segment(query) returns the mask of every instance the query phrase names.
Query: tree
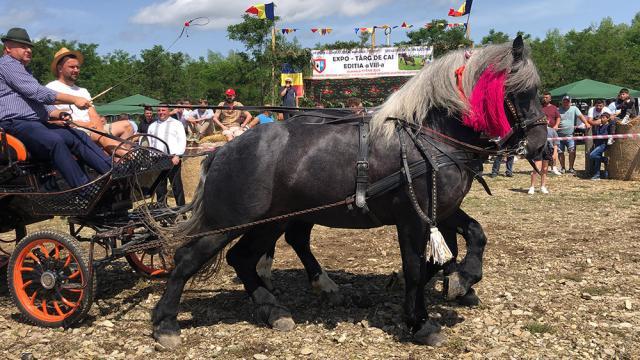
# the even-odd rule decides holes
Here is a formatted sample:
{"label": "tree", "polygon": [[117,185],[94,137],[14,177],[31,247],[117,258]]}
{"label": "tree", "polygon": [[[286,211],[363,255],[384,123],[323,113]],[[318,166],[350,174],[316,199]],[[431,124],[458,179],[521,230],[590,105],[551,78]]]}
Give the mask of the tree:
{"label": "tree", "polygon": [[482,38],[481,43],[481,44],[485,45],[490,44],[499,44],[508,42],[510,40],[508,35],[500,31],[496,32],[494,28],[490,29],[490,30],[488,35]]}
{"label": "tree", "polygon": [[410,41],[395,43],[399,46],[414,45],[422,45],[433,46],[434,50],[434,57],[438,57],[450,51],[465,47],[471,46],[472,42],[466,38],[464,27],[448,29],[448,22],[442,18],[438,20],[433,20],[429,28],[421,28],[416,31],[411,31],[406,34]]}

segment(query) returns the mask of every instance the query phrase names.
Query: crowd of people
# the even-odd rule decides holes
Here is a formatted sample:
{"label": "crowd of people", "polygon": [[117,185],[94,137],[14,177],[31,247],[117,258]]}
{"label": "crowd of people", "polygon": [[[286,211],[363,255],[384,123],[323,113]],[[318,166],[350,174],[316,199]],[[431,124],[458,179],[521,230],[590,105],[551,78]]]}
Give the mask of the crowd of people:
{"label": "crowd of people", "polygon": [[[539,191],[544,194],[549,194],[547,180],[549,173],[558,176],[566,174],[575,176],[576,144],[575,140],[570,138],[575,135],[589,133],[593,135],[615,135],[617,124],[626,125],[634,118],[638,116],[638,107],[626,88],[622,88],[616,99],[611,99],[607,105],[604,99],[595,100],[593,106],[588,109],[585,114],[574,104],[569,96],[563,96],[559,108],[552,103],[552,95],[548,92],[544,92],[542,98],[542,108],[547,120],[547,137],[554,140],[549,140],[546,147],[534,160],[536,167],[540,172],[540,180]],[[586,168],[591,169],[590,180],[608,179],[608,159],[605,155],[606,149],[616,141],[611,137],[606,139],[594,139],[592,147],[584,150],[589,154],[587,158],[590,163]],[[491,179],[498,176],[501,164],[506,161],[505,177],[513,177],[513,169],[514,155],[505,158],[500,156],[495,157],[490,175]],[[538,174],[533,170],[530,175],[531,181],[528,194],[535,195]]]}

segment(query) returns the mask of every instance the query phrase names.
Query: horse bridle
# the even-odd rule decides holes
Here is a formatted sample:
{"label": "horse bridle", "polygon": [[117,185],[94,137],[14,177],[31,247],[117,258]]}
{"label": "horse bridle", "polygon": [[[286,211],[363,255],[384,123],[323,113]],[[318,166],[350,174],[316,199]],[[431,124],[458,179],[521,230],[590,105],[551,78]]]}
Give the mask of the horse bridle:
{"label": "horse bridle", "polygon": [[[547,124],[547,117],[543,114],[540,118],[526,119],[521,116],[520,115],[511,99],[512,95],[505,96],[504,103],[507,110],[508,110],[511,129],[506,135],[496,142],[496,145],[501,148],[516,134],[524,135],[527,131],[536,126],[545,125]],[[519,141],[516,147],[512,149],[507,149],[507,153],[514,153],[517,155],[526,155],[526,150],[527,140],[526,137]]]}

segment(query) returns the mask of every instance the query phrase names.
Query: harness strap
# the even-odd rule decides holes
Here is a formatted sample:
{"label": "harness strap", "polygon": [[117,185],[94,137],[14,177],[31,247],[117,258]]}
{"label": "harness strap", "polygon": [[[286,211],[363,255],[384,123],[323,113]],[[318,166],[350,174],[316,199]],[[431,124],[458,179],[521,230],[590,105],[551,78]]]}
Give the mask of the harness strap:
{"label": "harness strap", "polygon": [[356,163],[356,181],[355,204],[358,208],[362,208],[365,213],[369,211],[366,201],[366,197],[367,187],[369,180],[368,172],[369,168],[368,156],[369,148],[369,121],[363,117],[358,123],[359,137],[358,136],[359,142],[358,159]]}
{"label": "harness strap", "polygon": [[407,192],[411,203],[418,216],[427,224],[432,227],[436,222],[429,218],[427,214],[424,213],[420,206],[415,193],[413,186],[410,169],[408,164],[406,144],[403,133],[401,127],[398,127],[397,130],[400,142],[402,163],[403,167],[401,171],[402,171],[405,176],[407,183]]}

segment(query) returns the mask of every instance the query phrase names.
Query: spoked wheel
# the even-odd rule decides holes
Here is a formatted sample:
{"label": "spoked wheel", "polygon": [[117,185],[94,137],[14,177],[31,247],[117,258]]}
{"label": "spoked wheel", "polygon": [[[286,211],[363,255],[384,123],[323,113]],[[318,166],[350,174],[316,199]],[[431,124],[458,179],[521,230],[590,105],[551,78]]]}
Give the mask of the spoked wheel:
{"label": "spoked wheel", "polygon": [[96,283],[89,275],[89,268],[88,257],[81,249],[77,240],[70,235],[47,231],[42,231],[29,235],[20,241],[11,256],[7,273],[9,286],[13,300],[23,315],[29,321],[39,326],[48,327],[67,327],[83,319],[92,305]]}
{"label": "spoked wheel", "polygon": [[152,277],[167,277],[172,269],[167,260],[168,256],[162,247],[157,247],[127,254],[126,258],[131,267],[137,272],[145,276]]}

